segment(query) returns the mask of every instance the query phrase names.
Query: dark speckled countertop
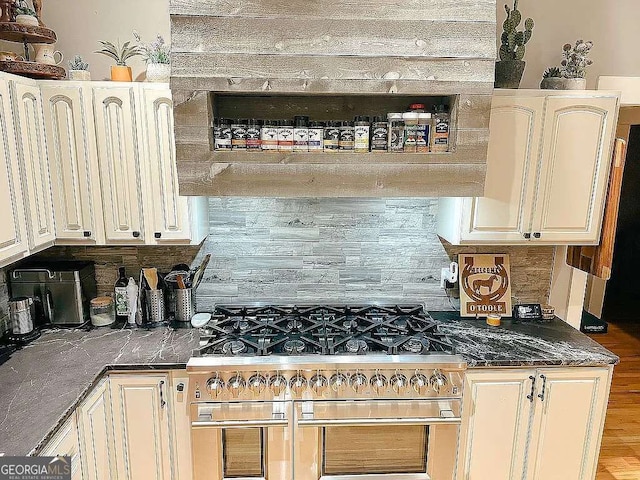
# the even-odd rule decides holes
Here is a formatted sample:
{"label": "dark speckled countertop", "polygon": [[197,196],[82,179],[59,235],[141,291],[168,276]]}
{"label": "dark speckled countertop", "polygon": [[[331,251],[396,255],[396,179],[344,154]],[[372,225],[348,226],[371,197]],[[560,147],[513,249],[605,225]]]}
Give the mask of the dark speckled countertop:
{"label": "dark speckled countertop", "polygon": [[67,418],[69,414],[108,370],[185,368],[191,352],[198,344],[198,332],[192,329],[115,330],[106,328],[88,331],[78,330],[61,330],[45,332],[38,340],[16,352],[0,367],[0,452],[9,455],[24,455],[38,449],[44,438]]}
{"label": "dark speckled countertop", "polygon": [[[101,329],[89,331],[75,330],[48,331],[32,344],[14,353],[9,360],[0,366],[0,452],[9,455],[23,455],[38,450],[43,443],[68,416],[108,370],[185,368],[192,351],[198,344],[198,330],[159,328],[152,330],[123,330]],[[461,318],[454,312],[431,312],[442,330],[450,335],[458,353],[464,357],[470,367],[564,366],[598,366],[618,363],[619,358],[585,335],[560,320],[544,323],[515,323],[504,320],[502,328],[488,327],[483,321]]]}

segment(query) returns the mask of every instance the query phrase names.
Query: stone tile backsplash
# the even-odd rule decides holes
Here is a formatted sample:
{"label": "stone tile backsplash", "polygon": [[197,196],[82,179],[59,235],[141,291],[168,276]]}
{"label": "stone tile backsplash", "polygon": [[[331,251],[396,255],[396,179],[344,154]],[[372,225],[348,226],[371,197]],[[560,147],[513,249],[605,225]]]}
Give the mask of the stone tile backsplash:
{"label": "stone tile backsplash", "polygon": [[[439,285],[440,270],[461,252],[510,253],[514,302],[545,302],[549,293],[554,251],[554,247],[454,247],[441,240],[436,233],[437,199],[288,199],[234,198],[210,198],[210,234],[202,246],[122,247],[53,247],[37,255],[41,258],[91,260],[96,263],[96,274],[99,294],[111,294],[117,275],[117,268],[122,264],[137,279],[141,267],[154,266],[165,272],[176,263],[198,264],[206,253],[212,253],[212,258],[197,296],[199,309],[208,309],[217,303],[328,303],[411,302],[427,303],[429,309],[450,309],[458,303],[447,297]],[[0,330],[7,311],[8,291],[4,271],[0,270]]]}

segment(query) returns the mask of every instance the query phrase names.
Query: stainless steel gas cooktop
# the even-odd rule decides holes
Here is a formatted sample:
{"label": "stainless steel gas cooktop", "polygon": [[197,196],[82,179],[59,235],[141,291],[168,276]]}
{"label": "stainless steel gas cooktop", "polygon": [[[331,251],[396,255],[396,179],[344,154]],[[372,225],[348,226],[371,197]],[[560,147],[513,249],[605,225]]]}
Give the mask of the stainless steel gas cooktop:
{"label": "stainless steel gas cooktop", "polygon": [[236,306],[217,306],[211,320],[202,331],[199,350],[194,351],[194,356],[227,356],[236,357],[280,355],[289,356],[322,355],[366,355],[370,354],[411,355],[454,354],[452,345],[445,335],[439,332],[437,325],[421,305],[367,306],[264,306],[258,307]]}

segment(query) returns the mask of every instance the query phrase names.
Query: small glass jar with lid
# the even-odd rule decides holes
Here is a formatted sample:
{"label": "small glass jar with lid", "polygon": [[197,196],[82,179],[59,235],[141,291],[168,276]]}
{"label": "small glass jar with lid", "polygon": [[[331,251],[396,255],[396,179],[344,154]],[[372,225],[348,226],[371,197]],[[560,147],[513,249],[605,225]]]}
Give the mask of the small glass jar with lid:
{"label": "small glass jar with lid", "polygon": [[92,325],[96,327],[108,326],[115,322],[115,313],[114,302],[112,298],[108,296],[94,298],[90,302],[90,317]]}

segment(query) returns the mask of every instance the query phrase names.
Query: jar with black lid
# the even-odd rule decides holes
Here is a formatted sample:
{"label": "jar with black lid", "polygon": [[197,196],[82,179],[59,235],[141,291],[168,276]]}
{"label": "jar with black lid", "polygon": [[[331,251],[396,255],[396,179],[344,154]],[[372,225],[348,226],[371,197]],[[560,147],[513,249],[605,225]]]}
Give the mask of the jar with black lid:
{"label": "jar with black lid", "polygon": [[319,152],[323,150],[324,142],[324,128],[325,124],[323,122],[313,121],[309,123],[308,136],[308,150],[311,152]]}
{"label": "jar with black lid", "polygon": [[309,132],[308,128],[309,118],[308,116],[294,116],[294,128],[293,133],[294,139],[293,150],[300,152],[307,152],[308,150]]}
{"label": "jar with black lid", "polygon": [[370,149],[370,129],[371,125],[369,116],[356,116],[354,124],[354,151],[357,153],[368,153]]}
{"label": "jar with black lid", "polygon": [[388,151],[389,133],[389,125],[385,117],[381,116],[376,116],[373,120],[371,131],[371,152],[384,153]]}
{"label": "jar with black lid", "polygon": [[324,152],[336,152],[339,150],[340,132],[340,128],[343,122],[337,121],[328,121],[324,129]]}
{"label": "jar with black lid", "polygon": [[340,130],[339,148],[340,152],[350,153],[354,151],[355,137],[354,122],[348,121],[343,121]]}
{"label": "jar with black lid", "polygon": [[246,138],[246,146],[247,150],[255,151],[259,151],[261,148],[261,120],[255,119],[249,119],[247,123]]}
{"label": "jar with black lid", "polygon": [[232,147],[232,141],[231,120],[224,118],[220,118],[215,120],[214,129],[214,150],[230,150]]}
{"label": "jar with black lid", "polygon": [[248,119],[235,119],[231,125],[232,139],[232,150],[246,150],[247,146],[247,127]]}

